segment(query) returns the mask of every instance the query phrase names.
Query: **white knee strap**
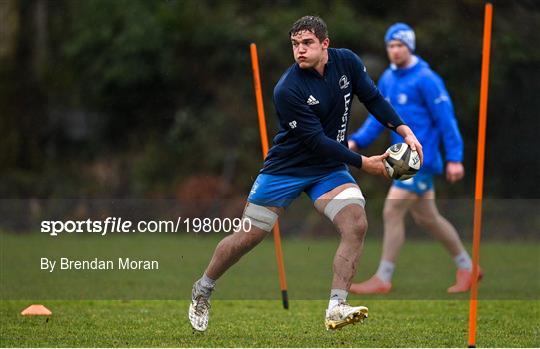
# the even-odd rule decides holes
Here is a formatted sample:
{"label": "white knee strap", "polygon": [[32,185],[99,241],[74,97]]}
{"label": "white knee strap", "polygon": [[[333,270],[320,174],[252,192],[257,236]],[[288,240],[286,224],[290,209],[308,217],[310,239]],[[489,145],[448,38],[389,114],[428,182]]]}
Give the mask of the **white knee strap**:
{"label": "white knee strap", "polygon": [[337,194],[334,198],[329,201],[324,210],[324,214],[332,221],[337,214],[345,207],[352,204],[360,205],[363,208],[365,205],[365,199],[360,189],[356,187],[350,187]]}
{"label": "white knee strap", "polygon": [[248,202],[243,214],[243,219],[249,219],[252,225],[257,227],[265,231],[270,232],[272,229],[278,217],[276,213],[265,207]]}

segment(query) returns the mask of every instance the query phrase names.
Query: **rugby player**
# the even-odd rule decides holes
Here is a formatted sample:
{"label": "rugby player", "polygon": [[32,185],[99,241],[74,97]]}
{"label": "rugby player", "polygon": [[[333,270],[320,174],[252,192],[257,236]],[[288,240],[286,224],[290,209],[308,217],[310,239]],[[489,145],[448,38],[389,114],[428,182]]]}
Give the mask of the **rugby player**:
{"label": "rugby player", "polygon": [[[452,102],[442,79],[429,66],[424,60],[415,54],[415,33],[409,25],[402,23],[396,23],[389,28],[385,36],[386,49],[390,64],[379,80],[378,86],[380,91],[418,136],[425,154],[424,163],[419,172],[413,177],[404,181],[394,181],[386,197],[383,213],[384,228],[383,251],[377,272],[368,281],[351,285],[350,292],[358,294],[385,293],[389,292],[392,286],[391,282],[398,254],[405,240],[405,231],[404,218],[409,211],[417,225],[428,231],[441,242],[453,258],[457,267],[455,284],[447,289],[448,293],[465,292],[470,289],[472,265],[471,258],[465,249],[455,228],[437,209],[433,181],[433,176],[443,172],[443,158],[439,149],[442,144],[444,149],[446,179],[451,183],[458,181],[464,177],[463,156],[463,142],[454,113]],[[349,140],[349,146],[353,151],[366,147],[378,137],[384,129],[372,114]],[[400,135],[392,134],[391,144],[402,142]]]}
{"label": "rugby player", "polygon": [[189,311],[189,319],[194,330],[205,331],[208,325],[210,306],[209,300],[217,280],[239,259],[263,240],[272,229],[280,213],[304,191],[313,202],[315,209],[331,220],[342,237],[333,261],[333,278],[325,321],[326,329],[334,329],[363,320],[369,314],[365,306],[351,306],[346,303],[348,292],[362,249],[368,221],[364,209],[365,200],[360,189],[349,172],[347,165],[360,168],[368,174],[388,177],[382,161],[388,154],[368,157],[349,150],[346,137],[353,95],[357,97],[382,125],[398,133],[412,148],[417,150],[422,158],[422,147],[411,130],[402,120],[381,94],[367,73],[364,65],[358,56],[349,50],[329,48],[330,41],[326,25],[320,17],[306,16],[296,21],[289,32],[295,63],[285,71],[275,87],[273,100],[279,121],[280,129],[249,194],[243,217],[250,220],[252,227],[250,231],[241,231],[225,237],[217,246],[210,262],[201,278],[194,283]]}

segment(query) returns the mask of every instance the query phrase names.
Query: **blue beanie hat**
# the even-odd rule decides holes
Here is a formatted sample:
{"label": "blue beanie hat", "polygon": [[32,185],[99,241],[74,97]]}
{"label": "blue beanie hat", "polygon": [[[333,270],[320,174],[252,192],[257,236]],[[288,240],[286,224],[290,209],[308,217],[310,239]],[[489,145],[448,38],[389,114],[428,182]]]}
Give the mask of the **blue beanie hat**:
{"label": "blue beanie hat", "polygon": [[387,44],[393,40],[399,40],[407,46],[412,53],[415,49],[415,34],[412,28],[408,25],[404,23],[394,23],[387,31],[385,37],[385,43]]}

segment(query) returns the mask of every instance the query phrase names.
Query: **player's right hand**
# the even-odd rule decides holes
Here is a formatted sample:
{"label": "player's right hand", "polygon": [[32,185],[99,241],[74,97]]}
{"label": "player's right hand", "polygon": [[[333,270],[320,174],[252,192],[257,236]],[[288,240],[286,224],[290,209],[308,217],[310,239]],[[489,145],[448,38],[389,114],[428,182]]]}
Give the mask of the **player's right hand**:
{"label": "player's right hand", "polygon": [[384,165],[383,160],[389,156],[388,152],[384,154],[370,157],[362,156],[362,165],[361,169],[370,174],[382,176],[390,180],[390,178],[386,169]]}

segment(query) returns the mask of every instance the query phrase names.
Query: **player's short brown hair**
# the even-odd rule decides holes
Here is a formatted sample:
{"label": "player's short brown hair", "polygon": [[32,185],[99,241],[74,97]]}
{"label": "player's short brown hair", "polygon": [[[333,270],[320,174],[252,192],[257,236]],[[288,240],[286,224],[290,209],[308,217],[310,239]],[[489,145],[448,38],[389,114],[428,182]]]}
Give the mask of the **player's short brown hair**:
{"label": "player's short brown hair", "polygon": [[300,32],[304,31],[308,31],[313,33],[321,42],[328,37],[328,32],[326,23],[320,17],[316,16],[303,16],[294,23],[289,32],[289,37],[293,36]]}

